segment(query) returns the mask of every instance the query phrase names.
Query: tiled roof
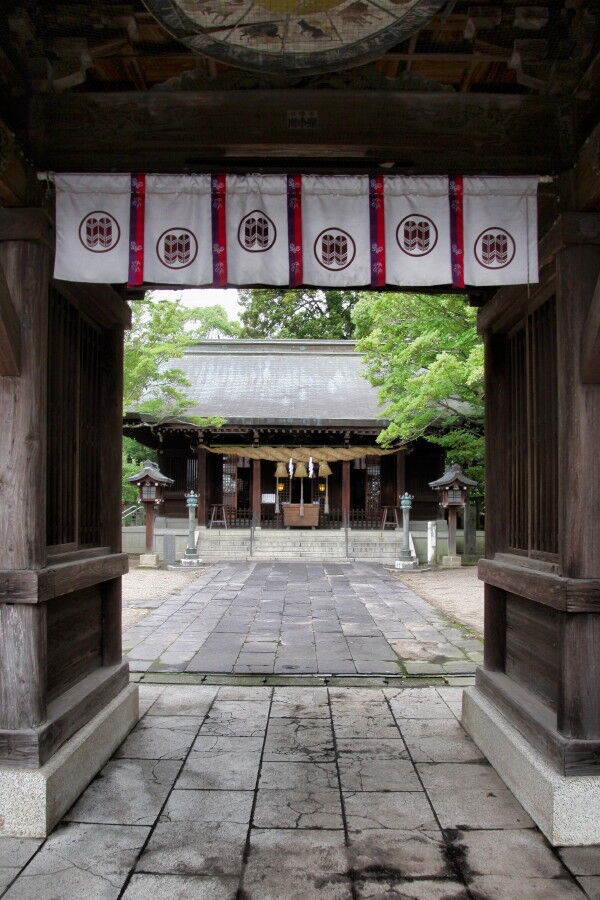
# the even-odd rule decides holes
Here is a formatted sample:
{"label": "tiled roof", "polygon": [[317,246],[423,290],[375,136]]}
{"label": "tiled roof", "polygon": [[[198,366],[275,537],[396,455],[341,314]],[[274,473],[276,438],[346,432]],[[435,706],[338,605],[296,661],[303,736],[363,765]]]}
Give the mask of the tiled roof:
{"label": "tiled roof", "polygon": [[190,346],[183,357],[172,363],[184,372],[191,385],[187,390],[194,403],[188,413],[198,416],[224,416],[229,423],[252,424],[267,423],[306,424],[371,425],[382,427],[378,412],[376,391],[361,373],[362,361],[353,341],[289,340],[209,340]]}

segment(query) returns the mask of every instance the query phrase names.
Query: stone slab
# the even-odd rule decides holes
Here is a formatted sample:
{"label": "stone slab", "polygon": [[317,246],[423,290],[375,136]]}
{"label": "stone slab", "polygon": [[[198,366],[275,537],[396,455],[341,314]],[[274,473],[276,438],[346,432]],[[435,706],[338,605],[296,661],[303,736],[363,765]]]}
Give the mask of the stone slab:
{"label": "stone slab", "polygon": [[45,765],[37,769],[27,769],[4,766],[0,767],[0,835],[36,838],[46,837],[65,812],[75,801],[138,721],[139,715],[138,685],[128,685],[106,707],[64,744]]}
{"label": "stone slab", "polygon": [[462,724],[509,788],[554,847],[600,844],[600,776],[563,776],[556,771],[476,688],[468,688],[463,695]]}

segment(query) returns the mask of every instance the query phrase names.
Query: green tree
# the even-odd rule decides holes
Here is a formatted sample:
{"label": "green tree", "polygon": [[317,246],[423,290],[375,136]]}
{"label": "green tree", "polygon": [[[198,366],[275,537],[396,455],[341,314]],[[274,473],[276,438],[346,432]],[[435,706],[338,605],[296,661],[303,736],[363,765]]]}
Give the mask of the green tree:
{"label": "green tree", "polygon": [[354,291],[282,288],[241,290],[239,294],[242,311],[240,316],[243,327],[243,337],[256,338],[339,339],[351,338],[354,330],[351,315],[352,307],[359,294]]}
{"label": "green tree", "polygon": [[[184,415],[189,403],[187,390],[189,383],[182,370],[172,363],[183,355],[186,347],[199,340],[224,336],[238,336],[241,329],[239,323],[230,321],[224,308],[219,305],[187,309],[180,298],[159,301],[149,292],[142,300],[132,302],[132,325],[125,337],[124,364],[124,409],[147,413],[159,421],[172,416]],[[123,479],[122,496],[127,503],[137,501],[137,490],[125,479],[139,470],[143,461],[156,458],[156,452],[129,437],[123,437]],[[197,426],[222,424],[225,419],[190,417]]]}
{"label": "green tree", "polygon": [[379,398],[389,423],[377,439],[385,447],[396,441],[410,441],[422,437],[443,447],[448,461],[460,463],[483,489],[483,399],[483,346],[476,330],[476,310],[470,308],[462,297],[453,294],[431,296],[422,294],[387,292],[376,293],[363,292],[352,313],[359,350],[363,353],[367,378],[379,389]]}
{"label": "green tree", "polygon": [[189,404],[185,388],[189,386],[183,372],[171,363],[182,356],[187,345],[203,339],[224,336],[239,336],[241,329],[239,323],[230,321],[224,308],[219,305],[206,307],[188,308],[184,306],[180,297],[173,300],[158,300],[150,293],[142,300],[132,302],[132,325],[125,338],[124,381],[124,410],[133,409],[160,417],[181,414]]}

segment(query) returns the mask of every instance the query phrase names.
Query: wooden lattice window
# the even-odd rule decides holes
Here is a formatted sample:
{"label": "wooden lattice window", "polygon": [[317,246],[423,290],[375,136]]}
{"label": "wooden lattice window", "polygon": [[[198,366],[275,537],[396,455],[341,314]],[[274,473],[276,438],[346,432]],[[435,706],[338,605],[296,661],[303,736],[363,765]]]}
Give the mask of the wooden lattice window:
{"label": "wooden lattice window", "polygon": [[223,455],[223,504],[227,507],[237,510],[237,469],[238,457],[235,455]]}
{"label": "wooden lattice window", "polygon": [[509,485],[509,548],[539,558],[554,558],[558,552],[558,426],[556,321],[555,302],[552,298],[530,314],[509,338]]}
{"label": "wooden lattice window", "polygon": [[378,512],[381,505],[381,470],[380,459],[376,457],[367,457],[366,474],[366,510],[369,512]]}
{"label": "wooden lattice window", "polygon": [[85,318],[71,303],[52,288],[49,297],[48,347],[47,502],[47,545],[64,550],[100,543],[101,537],[100,487],[101,483],[100,458],[101,440],[102,392],[101,359],[102,355],[102,332]]}

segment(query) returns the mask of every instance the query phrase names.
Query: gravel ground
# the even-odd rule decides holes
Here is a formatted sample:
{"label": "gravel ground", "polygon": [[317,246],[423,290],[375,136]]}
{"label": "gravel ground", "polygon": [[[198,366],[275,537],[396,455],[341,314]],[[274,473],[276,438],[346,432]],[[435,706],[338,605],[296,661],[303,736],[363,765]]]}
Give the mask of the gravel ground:
{"label": "gravel ground", "polygon": [[144,618],[153,609],[157,607],[169,595],[180,590],[197,577],[197,573],[183,573],[175,571],[142,569],[137,568],[137,560],[130,560],[130,572],[123,577],[123,597],[122,630],[125,631]]}
{"label": "gravel ground", "polygon": [[484,591],[483,583],[477,579],[477,566],[458,569],[432,569],[428,571],[397,574],[399,579],[422,598],[430,602],[452,619],[469,627],[483,637]]}

